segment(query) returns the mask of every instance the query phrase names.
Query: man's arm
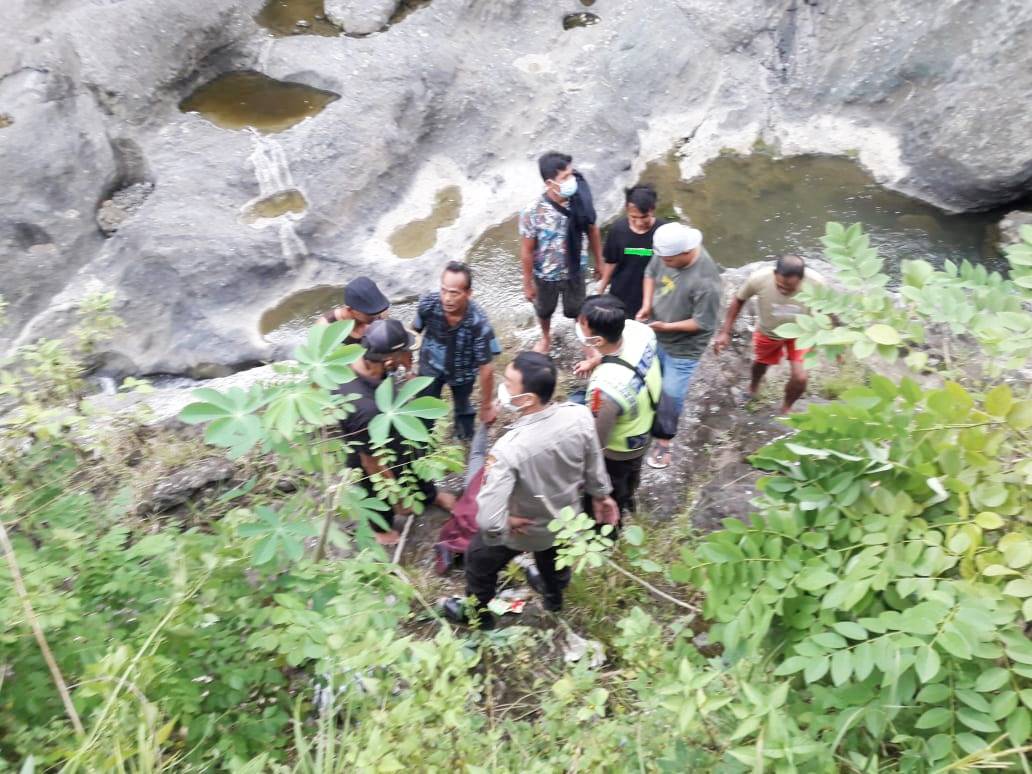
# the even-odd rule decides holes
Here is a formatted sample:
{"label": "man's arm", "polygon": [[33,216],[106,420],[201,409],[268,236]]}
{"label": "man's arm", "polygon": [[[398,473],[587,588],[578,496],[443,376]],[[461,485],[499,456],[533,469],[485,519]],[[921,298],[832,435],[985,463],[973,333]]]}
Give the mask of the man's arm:
{"label": "man's arm", "polygon": [[480,365],[478,371],[480,394],[480,408],[479,412],[481,423],[488,424],[494,422],[497,417],[497,408],[495,402],[495,393],[494,372],[491,362]]}
{"label": "man's arm", "polygon": [[601,294],[606,292],[610,284],[616,269],[616,263],[605,262],[602,267],[601,276],[599,283],[597,292]]}
{"label": "man's arm", "polygon": [[596,500],[607,497],[612,490],[610,479],[605,466],[604,456],[595,427],[593,421],[585,435],[585,492]]}
{"label": "man's arm", "polygon": [[588,234],[589,248],[593,261],[593,271],[596,278],[601,277],[601,268],[603,264],[601,232],[598,224],[591,224],[588,229]]}
{"label": "man's arm", "polygon": [[536,296],[536,290],[533,280],[533,274],[534,254],[536,247],[537,240],[533,237],[521,236],[520,255],[523,278],[524,296],[529,301],[533,301]]}
{"label": "man's arm", "polygon": [[613,429],[621,412],[618,404],[597,388],[588,395],[588,405],[594,417],[596,434],[600,447],[604,449],[608,444]]}
{"label": "man's arm", "polygon": [[647,321],[652,312],[652,304],[655,288],[655,279],[647,275],[643,281],[643,294],[642,305],[636,316],[636,320],[643,322]]}
{"label": "man's arm", "polygon": [[482,487],[477,497],[477,527],[495,538],[500,538],[506,531],[508,520],[508,503],[517,479],[514,467],[507,462],[504,455],[494,450],[488,454],[485,474]]}
{"label": "man's arm", "polygon": [[730,339],[730,334],[733,326],[745,302],[734,295],[729,305],[722,328],[715,337],[713,344],[714,350],[718,353],[728,346]]}

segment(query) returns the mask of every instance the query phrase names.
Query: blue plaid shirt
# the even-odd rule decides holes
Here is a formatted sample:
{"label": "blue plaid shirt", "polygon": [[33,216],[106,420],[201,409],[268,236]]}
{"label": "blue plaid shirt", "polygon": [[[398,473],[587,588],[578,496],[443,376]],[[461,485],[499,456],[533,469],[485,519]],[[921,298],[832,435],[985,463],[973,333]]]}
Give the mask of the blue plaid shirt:
{"label": "blue plaid shirt", "polygon": [[413,325],[414,329],[423,333],[419,359],[419,375],[444,378],[449,385],[464,385],[475,382],[479,367],[490,362],[501,350],[487,315],[476,302],[470,301],[465,315],[457,326],[449,328],[438,292],[434,292],[421,296]]}

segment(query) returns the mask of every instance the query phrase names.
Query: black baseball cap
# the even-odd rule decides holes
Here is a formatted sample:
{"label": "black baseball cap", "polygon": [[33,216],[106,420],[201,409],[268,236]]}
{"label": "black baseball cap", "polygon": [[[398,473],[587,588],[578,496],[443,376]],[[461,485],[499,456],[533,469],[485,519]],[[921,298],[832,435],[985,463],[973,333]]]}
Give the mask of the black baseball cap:
{"label": "black baseball cap", "polygon": [[363,276],[350,281],[344,288],[344,305],[360,313],[373,316],[381,314],[390,306],[389,301],[374,282],[367,277]]}
{"label": "black baseball cap", "polygon": [[395,353],[412,350],[415,343],[415,337],[399,320],[393,319],[377,320],[370,324],[361,340],[361,345],[366,351],[364,356],[367,360],[380,361]]}

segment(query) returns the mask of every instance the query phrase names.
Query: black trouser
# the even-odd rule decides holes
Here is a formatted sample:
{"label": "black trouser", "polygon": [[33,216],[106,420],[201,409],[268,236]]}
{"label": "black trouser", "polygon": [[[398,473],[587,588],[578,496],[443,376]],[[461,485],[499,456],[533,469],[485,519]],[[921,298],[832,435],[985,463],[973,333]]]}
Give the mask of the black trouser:
{"label": "black trouser", "polygon": [[[620,520],[616,529],[622,527],[624,514],[636,512],[635,494],[640,482],[641,469],[645,454],[628,460],[616,460],[606,457],[604,463],[613,488],[611,495],[619,507],[620,513]],[[593,516],[593,505],[592,498],[586,494],[583,499],[583,509],[589,516]]]}
{"label": "black trouser", "polygon": [[[515,557],[523,552],[501,545],[489,546],[484,543],[481,533],[477,533],[470,542],[464,558],[467,596],[475,597],[481,607],[485,606],[495,597],[499,572]],[[569,567],[559,571],[555,569],[556,549],[554,546],[546,550],[534,552],[535,562],[542,579],[546,592],[545,596],[559,601],[563,590],[569,583],[571,575]]]}
{"label": "black trouser", "polygon": [[[455,434],[458,439],[463,440],[472,438],[476,413],[471,401],[472,393],[476,382],[460,385],[449,385],[451,390],[454,403],[455,421]],[[444,386],[448,383],[444,377],[435,377],[432,383],[426,388],[422,394],[438,398],[442,397]],[[485,398],[490,400],[490,395]]]}

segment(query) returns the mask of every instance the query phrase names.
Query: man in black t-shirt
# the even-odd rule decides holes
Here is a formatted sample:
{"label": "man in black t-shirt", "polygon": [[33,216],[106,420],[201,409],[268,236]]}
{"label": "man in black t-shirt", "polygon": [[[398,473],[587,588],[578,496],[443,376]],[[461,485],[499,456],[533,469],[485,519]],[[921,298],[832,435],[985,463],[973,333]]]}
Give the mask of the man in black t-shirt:
{"label": "man in black t-shirt", "polygon": [[605,263],[597,293],[602,294],[608,292],[621,300],[625,306],[627,319],[633,319],[642,305],[644,272],[652,257],[652,244],[654,231],[666,221],[655,218],[657,194],[650,185],[637,185],[625,190],[626,217],[619,220],[610,229],[603,251]]}
{"label": "man in black t-shirt", "polygon": [[[397,319],[374,320],[366,330],[361,342],[364,352],[362,357],[352,365],[356,379],[337,388],[340,394],[357,396],[348,415],[340,423],[340,430],[349,449],[346,465],[363,473],[359,485],[365,489],[367,497],[376,497],[375,488],[367,478],[376,474],[384,478],[396,478],[395,470],[386,467],[377,457],[368,431],[369,425],[380,412],[375,400],[375,392],[381,383],[400,367],[412,372],[412,349],[416,339]],[[448,492],[439,492],[431,481],[419,481],[425,504],[434,504],[450,512],[456,498]],[[392,432],[387,444],[397,458],[393,465],[404,464],[415,459],[417,453],[403,442],[402,438]],[[386,530],[371,521],[378,542],[386,546],[395,545],[401,537],[393,527],[391,515],[387,513],[384,517],[390,528]],[[412,512],[398,504],[393,507],[393,516],[407,516]]]}

